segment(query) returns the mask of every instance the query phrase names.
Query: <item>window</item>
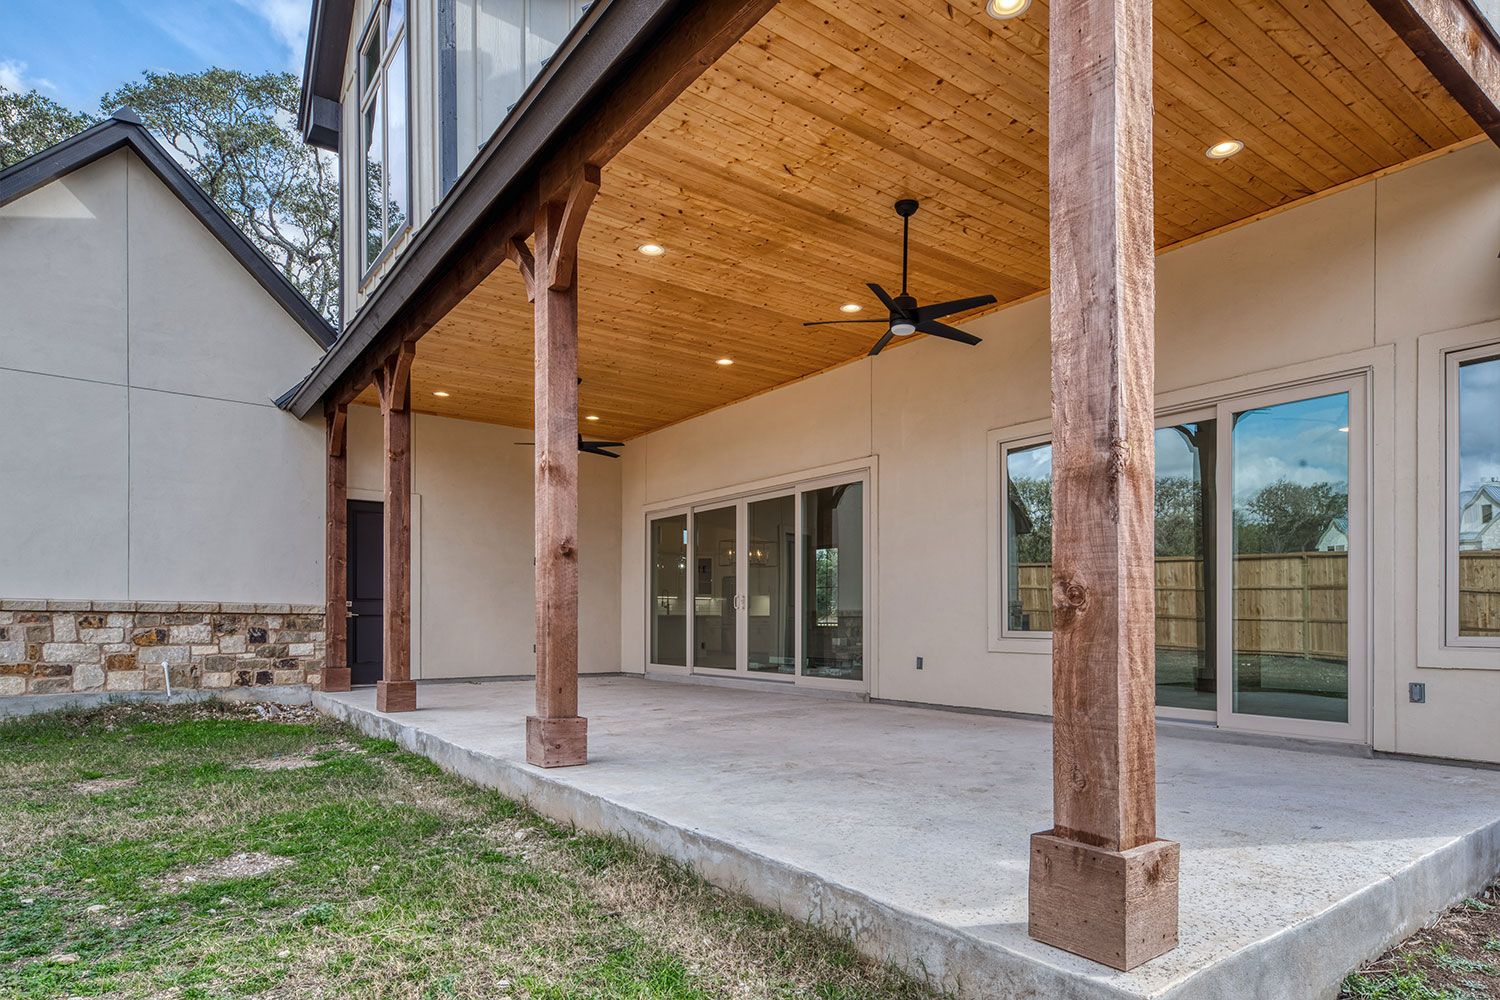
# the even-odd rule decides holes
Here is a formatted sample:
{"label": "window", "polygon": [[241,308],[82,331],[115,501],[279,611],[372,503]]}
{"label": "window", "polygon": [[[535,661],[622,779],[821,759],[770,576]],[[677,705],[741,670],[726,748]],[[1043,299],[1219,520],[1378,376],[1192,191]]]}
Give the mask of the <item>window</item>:
{"label": "window", "polygon": [[863,470],[850,470],[814,480],[787,481],[753,494],[707,498],[688,507],[652,513],[647,520],[647,661],[650,668],[682,668],[700,674],[817,686],[864,685],[868,618],[866,614],[868,513],[865,507],[866,476]]}
{"label": "window", "polygon": [[363,252],[363,268],[369,269],[408,222],[410,211],[410,172],[406,11],[406,0],[381,0],[372,16],[360,48],[358,92],[361,119]]}
{"label": "window", "polygon": [[[1362,633],[1365,609],[1363,384],[1359,378],[1343,378],[1231,398],[1157,420],[1155,435],[1154,585],[1156,705],[1162,713],[1256,731],[1350,739],[1363,737],[1366,659]],[[993,614],[996,641],[1048,638],[1052,627],[1052,447],[1045,439],[1018,437],[1045,424],[1019,428],[1017,441],[997,444],[998,503],[995,512],[999,541],[992,572],[998,604]]]}
{"label": "window", "polygon": [[1500,504],[1500,351],[1492,346],[1448,355],[1449,428],[1448,437],[1449,484],[1447,545],[1449,566],[1448,611],[1450,638],[1466,645],[1490,645],[1500,638],[1500,524],[1494,515]]}
{"label": "window", "polygon": [[687,664],[686,594],[687,580],[687,514],[679,514],[650,521],[649,557],[651,572],[651,611],[650,656],[653,663],[683,666]]}
{"label": "window", "polygon": [[[1215,420],[1207,419],[1160,427],[1156,434],[1157,705],[1199,711],[1215,710],[1213,565],[1204,555],[1213,551]],[[1005,630],[1010,634],[1049,634],[1051,629],[1052,448],[1045,442],[1006,448],[1004,465],[1006,582]]]}

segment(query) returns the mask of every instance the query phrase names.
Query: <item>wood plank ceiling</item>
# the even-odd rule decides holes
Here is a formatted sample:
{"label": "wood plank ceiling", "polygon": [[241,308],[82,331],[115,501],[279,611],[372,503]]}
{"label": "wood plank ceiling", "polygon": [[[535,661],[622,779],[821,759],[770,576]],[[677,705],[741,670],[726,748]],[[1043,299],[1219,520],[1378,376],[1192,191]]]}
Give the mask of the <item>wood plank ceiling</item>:
{"label": "wood plank ceiling", "polygon": [[[925,302],[990,291],[1007,303],[1044,289],[1047,280],[1046,3],[1037,0],[1023,17],[999,22],[985,14],[982,0],[784,0],[608,166],[580,248],[581,407],[601,420],[580,424],[589,436],[625,439],[863,355],[881,327],[803,329],[802,320],[840,318],[841,303],[860,303],[863,318],[881,315],[865,281],[899,286],[900,228],[891,206],[898,197],[919,197],[923,207],[913,221],[913,291]],[[1157,242],[1170,246],[1473,137],[1480,131],[1364,0],[1155,0],[1155,138]],[[524,427],[531,426],[531,311],[513,267],[498,271],[419,343],[413,378],[414,404],[421,411]],[[1204,150],[1222,139],[1241,139],[1246,149],[1229,160],[1211,161]],[[659,258],[637,252],[647,242],[667,248]]]}

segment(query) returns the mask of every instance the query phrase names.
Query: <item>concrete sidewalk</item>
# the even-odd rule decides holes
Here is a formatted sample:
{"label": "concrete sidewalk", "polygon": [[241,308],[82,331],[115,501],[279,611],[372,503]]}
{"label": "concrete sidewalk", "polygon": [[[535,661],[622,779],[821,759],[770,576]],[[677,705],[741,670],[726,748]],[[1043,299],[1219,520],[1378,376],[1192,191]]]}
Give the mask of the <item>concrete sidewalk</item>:
{"label": "concrete sidewalk", "polygon": [[590,765],[547,772],[524,764],[523,729],[535,690],[529,680],[421,685],[418,711],[393,717],[374,712],[374,690],[314,695],[314,704],[372,734],[388,737],[453,771],[582,828],[625,835],[788,914],[847,931],[864,952],[929,975],[971,997],[1063,999],[1143,997],[1203,1000],[1316,1000],[1334,996],[1343,976],[1500,870],[1500,772],[1238,743],[1163,727],[1158,745],[1160,835],[1181,842],[1181,946],[1129,973],[1119,973],[1033,941],[1025,934],[1028,836],[1050,826],[1051,745],[1048,723],[616,677],[583,680],[580,710],[590,718]]}

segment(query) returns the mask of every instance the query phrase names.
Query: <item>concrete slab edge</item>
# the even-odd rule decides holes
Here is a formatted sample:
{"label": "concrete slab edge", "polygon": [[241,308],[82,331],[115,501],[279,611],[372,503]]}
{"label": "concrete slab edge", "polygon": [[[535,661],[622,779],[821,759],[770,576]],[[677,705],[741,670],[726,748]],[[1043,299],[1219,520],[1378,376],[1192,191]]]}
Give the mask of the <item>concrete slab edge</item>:
{"label": "concrete slab edge", "polygon": [[879,962],[888,962],[967,997],[1006,998],[1010,1000],[1140,1000],[1140,995],[1104,981],[1070,973],[878,900],[732,842],[687,829],[571,785],[525,765],[460,747],[400,720],[314,692],[313,706],[375,738],[389,739],[458,776],[522,802],[548,818],[591,832],[614,834],[685,865],[710,882],[728,890],[742,892],[757,903],[848,937],[859,951]]}
{"label": "concrete slab edge", "polygon": [[1357,965],[1374,958],[1427,924],[1451,905],[1483,888],[1500,870],[1500,824],[1497,820],[1435,848],[1398,872],[1344,899],[1316,915],[1242,949],[1178,983],[1162,994],[1162,1000],[1243,1000],[1246,996],[1270,1000],[1337,1000],[1342,981]]}
{"label": "concrete slab edge", "polygon": [[37,695],[0,699],[0,720],[25,717],[52,712],[98,708],[113,704],[192,704],[216,701],[260,703],[303,706],[310,704],[312,691],[305,685],[245,688],[204,689],[186,689],[173,692],[169,700],[164,692],[83,692]]}

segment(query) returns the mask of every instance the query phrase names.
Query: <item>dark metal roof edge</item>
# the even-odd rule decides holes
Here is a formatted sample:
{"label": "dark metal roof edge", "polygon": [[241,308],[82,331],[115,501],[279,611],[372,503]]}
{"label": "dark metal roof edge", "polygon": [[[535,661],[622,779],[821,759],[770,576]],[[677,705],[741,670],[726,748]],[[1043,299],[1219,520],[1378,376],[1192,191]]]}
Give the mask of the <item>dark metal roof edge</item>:
{"label": "dark metal roof edge", "polygon": [[278,303],[317,344],[326,349],[336,342],[338,333],[238,227],[127,108],[111,118],[0,172],[0,207],[121,148],[129,147]]}
{"label": "dark metal roof edge", "polygon": [[655,30],[676,0],[600,0],[594,3],[463,174],[344,331],[337,342],[298,388],[288,407],[298,417],[305,416],[397,314],[443,266],[446,256],[484,225],[492,207],[500,202],[572,116],[594,99],[624,61]]}
{"label": "dark metal roof edge", "polygon": [[337,152],[337,137],[320,121],[316,112],[317,97],[337,105],[340,100],[345,58],[352,26],[353,0],[312,0],[298,116],[298,125],[305,140],[316,147]]}

